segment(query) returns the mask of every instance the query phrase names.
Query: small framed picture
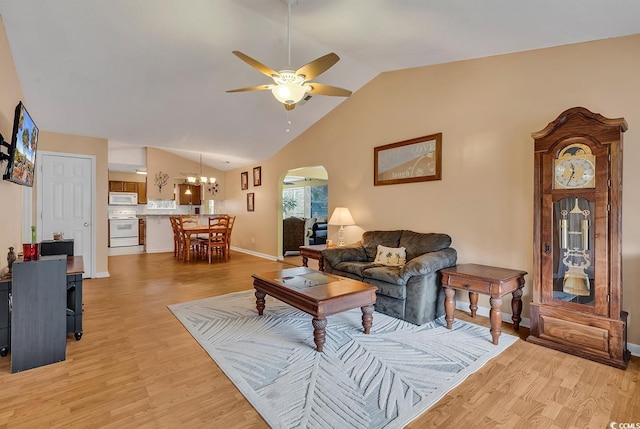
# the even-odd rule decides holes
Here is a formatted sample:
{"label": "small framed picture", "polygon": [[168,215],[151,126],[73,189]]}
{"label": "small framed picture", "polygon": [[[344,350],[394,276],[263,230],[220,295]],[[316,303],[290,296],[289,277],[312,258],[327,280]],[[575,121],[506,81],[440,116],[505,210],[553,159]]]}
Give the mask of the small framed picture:
{"label": "small framed picture", "polygon": [[261,166],[259,166],[253,168],[253,185],[256,186],[260,186],[261,184]]}
{"label": "small framed picture", "polygon": [[248,193],[247,196],[247,211],[249,212],[253,212],[254,210],[254,193]]}
{"label": "small framed picture", "polygon": [[248,188],[248,172],[242,172],[241,175],[241,190],[247,190]]}

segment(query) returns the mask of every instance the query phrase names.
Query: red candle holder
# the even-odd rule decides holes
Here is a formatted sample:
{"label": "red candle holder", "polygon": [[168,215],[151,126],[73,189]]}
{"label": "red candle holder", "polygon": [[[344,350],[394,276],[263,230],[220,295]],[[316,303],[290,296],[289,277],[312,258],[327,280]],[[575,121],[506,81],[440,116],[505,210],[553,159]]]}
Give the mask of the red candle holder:
{"label": "red candle holder", "polygon": [[37,243],[30,243],[26,244],[23,244],[23,261],[38,260],[39,258],[39,244]]}

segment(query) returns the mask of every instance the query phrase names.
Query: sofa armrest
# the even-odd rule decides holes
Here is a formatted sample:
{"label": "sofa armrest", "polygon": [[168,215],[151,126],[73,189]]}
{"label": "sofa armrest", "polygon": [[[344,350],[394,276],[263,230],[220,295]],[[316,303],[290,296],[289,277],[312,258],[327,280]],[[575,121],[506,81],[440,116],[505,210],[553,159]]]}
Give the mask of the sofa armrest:
{"label": "sofa armrest", "polygon": [[355,243],[350,245],[345,246],[328,248],[322,251],[322,255],[324,260],[325,265],[328,264],[333,267],[334,266],[341,262],[362,262],[367,261],[367,256],[364,247],[359,243]]}
{"label": "sofa armrest", "polygon": [[435,272],[441,269],[456,265],[457,253],[455,249],[449,247],[435,252],[430,252],[414,258],[404,265],[399,276],[406,280],[412,276],[423,275]]}

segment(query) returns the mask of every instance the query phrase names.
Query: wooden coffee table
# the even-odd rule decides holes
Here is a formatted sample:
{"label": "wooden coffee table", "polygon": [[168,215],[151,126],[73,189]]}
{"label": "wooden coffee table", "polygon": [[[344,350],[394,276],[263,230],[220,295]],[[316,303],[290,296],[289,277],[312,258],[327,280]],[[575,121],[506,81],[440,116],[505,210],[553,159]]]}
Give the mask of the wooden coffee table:
{"label": "wooden coffee table", "polygon": [[372,325],[373,313],[377,287],[359,281],[325,273],[304,267],[298,267],[253,275],[256,300],[256,305],[259,315],[263,315],[265,304],[265,295],[269,295],[313,316],[312,323],[314,330],[314,340],[318,352],[322,352],[326,334],[327,316],[360,307],[362,311],[362,323],[365,334],[369,334]]}

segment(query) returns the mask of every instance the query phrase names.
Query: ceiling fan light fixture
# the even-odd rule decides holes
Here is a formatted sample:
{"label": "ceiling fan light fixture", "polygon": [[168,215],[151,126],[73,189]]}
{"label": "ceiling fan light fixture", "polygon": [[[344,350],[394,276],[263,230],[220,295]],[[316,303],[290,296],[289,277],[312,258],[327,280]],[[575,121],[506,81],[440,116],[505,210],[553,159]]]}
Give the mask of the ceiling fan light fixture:
{"label": "ceiling fan light fixture", "polygon": [[284,82],[277,85],[272,88],[272,93],[276,99],[280,102],[284,104],[293,104],[297,103],[303,99],[306,93],[306,88],[298,84],[291,82]]}

